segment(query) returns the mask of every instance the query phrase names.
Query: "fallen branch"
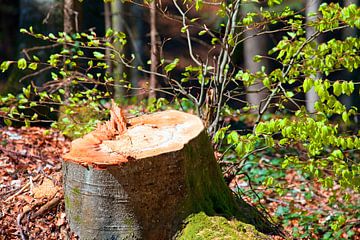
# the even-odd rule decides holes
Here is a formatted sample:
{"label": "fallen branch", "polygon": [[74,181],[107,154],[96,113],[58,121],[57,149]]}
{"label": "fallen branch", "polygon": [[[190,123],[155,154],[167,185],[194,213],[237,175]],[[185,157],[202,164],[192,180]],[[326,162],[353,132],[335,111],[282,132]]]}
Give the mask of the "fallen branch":
{"label": "fallen branch", "polygon": [[63,197],[63,194],[57,194],[57,195],[45,204],[38,209],[33,215],[32,213],[31,220],[36,218],[44,214],[48,211],[54,207],[58,205]]}
{"label": "fallen branch", "polygon": [[[22,193],[28,188],[30,187],[31,183],[31,181],[27,182],[19,191],[18,191],[14,194],[8,197],[4,202],[7,202],[11,200]],[[42,175],[37,175],[32,181],[37,181],[40,177]]]}

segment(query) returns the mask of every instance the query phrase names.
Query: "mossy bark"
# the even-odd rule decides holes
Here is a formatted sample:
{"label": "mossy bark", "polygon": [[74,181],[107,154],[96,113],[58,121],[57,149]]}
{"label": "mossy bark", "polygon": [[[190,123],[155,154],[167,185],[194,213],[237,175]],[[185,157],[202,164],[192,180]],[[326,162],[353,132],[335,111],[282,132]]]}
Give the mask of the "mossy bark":
{"label": "mossy bark", "polygon": [[[224,182],[222,174],[214,156],[212,147],[205,130],[201,125],[202,129],[196,130],[196,134],[184,143],[174,147],[170,144],[173,151],[162,152],[158,154],[148,154],[144,157],[133,158],[115,165],[108,166],[100,170],[81,166],[76,163],[64,163],[66,210],[71,228],[83,239],[143,239],[156,240],[178,238],[183,239],[196,229],[202,229],[198,226],[192,227],[200,218],[192,218],[193,214],[202,213],[213,217],[209,219],[204,217],[204,221],[215,221],[227,219],[235,219],[239,222],[230,221],[226,226],[235,228],[229,232],[236,231],[243,222],[254,224],[258,230],[268,233],[274,231],[273,226],[255,209],[246,204],[241,198],[236,198]],[[162,115],[156,115],[149,123],[157,130],[162,126],[153,126],[157,121],[160,125]],[[147,129],[143,124],[136,125],[141,129]],[[196,233],[192,239],[198,239]],[[173,128],[182,129],[180,125]],[[74,153],[70,157],[79,156]],[[94,163],[99,164],[94,158]],[[168,131],[168,125],[164,128]],[[135,129],[134,132],[142,132]]]}

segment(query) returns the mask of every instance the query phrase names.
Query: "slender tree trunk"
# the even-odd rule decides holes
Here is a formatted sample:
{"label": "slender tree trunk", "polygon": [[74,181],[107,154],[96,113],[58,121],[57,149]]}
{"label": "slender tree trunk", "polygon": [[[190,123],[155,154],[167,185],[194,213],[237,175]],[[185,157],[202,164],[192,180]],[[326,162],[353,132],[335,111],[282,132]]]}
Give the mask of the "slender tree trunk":
{"label": "slender tree trunk", "polygon": [[[63,31],[68,34],[70,35],[74,33],[76,29],[75,16],[75,7],[74,0],[64,0],[63,4]],[[65,90],[64,99],[66,105],[70,96],[70,87],[68,82],[65,78],[64,87]],[[67,49],[68,47],[65,42],[64,47],[64,49]],[[64,69],[66,72],[67,67],[65,63],[64,65]],[[64,58],[64,63],[65,61],[65,56]]]}
{"label": "slender tree trunk", "polygon": [[[309,13],[316,13],[318,10],[320,2],[320,0],[309,0],[307,1],[306,2],[306,12],[305,10],[306,17],[306,21],[307,23],[316,19],[317,16],[309,16]],[[307,110],[310,114],[315,112],[315,108],[314,107],[315,103],[319,98],[313,86],[306,94],[306,106]],[[314,34],[315,30],[311,27],[307,27],[306,32],[306,37],[308,38]],[[319,79],[322,75],[318,74],[315,76],[311,76],[311,78]]]}
{"label": "slender tree trunk", "polygon": [[[111,19],[111,4],[108,2],[104,2],[104,17],[105,27],[105,31],[110,28],[112,28]],[[110,51],[109,47],[106,47],[105,51],[106,59],[106,63],[108,66],[107,72],[111,74],[112,72],[112,66],[110,58]]]}
{"label": "slender tree trunk", "polygon": [[[144,26],[145,25],[144,16],[145,12],[144,8],[136,4],[129,5],[131,15],[128,22],[129,28],[132,34],[131,37],[132,47],[132,51],[135,55],[134,65],[139,66],[144,66],[144,53],[143,49],[145,44],[144,38],[145,39],[146,34]],[[143,74],[136,69],[130,69],[131,84],[135,88],[140,86],[139,82]],[[144,92],[134,89],[133,94],[138,95]],[[139,0],[135,1],[138,2],[142,2]],[[140,97],[138,100],[142,99]]]}
{"label": "slender tree trunk", "polygon": [[156,75],[153,73],[157,71],[158,60],[157,62],[157,44],[156,37],[157,33],[156,24],[156,2],[155,0],[150,3],[150,25],[151,31],[150,29],[151,45],[151,67],[150,69],[152,73],[151,72],[150,79],[150,86],[149,84],[150,89],[149,94],[149,98],[155,98],[156,94],[155,90],[157,81],[156,80]]}
{"label": "slender tree trunk", "polygon": [[[260,62],[254,62],[253,60],[254,56],[259,55],[266,55],[267,51],[267,46],[268,36],[264,35],[259,36],[253,37],[244,42],[244,67],[249,70],[253,73],[260,71],[262,66],[267,67],[267,61],[268,60],[264,59]],[[255,114],[261,106],[260,106],[268,94],[268,91],[264,89],[264,90],[260,91],[264,86],[261,80],[259,79],[252,85],[247,88],[247,93],[246,98],[249,105],[256,108],[253,111]],[[242,6],[242,12],[244,16],[248,12],[249,8],[254,8],[254,5],[250,4],[245,4],[247,5]],[[244,34],[244,38],[251,36],[259,32],[259,30],[255,29],[253,30],[249,30]]]}
{"label": "slender tree trunk", "polygon": [[[122,0],[113,0],[111,4],[111,8],[112,24],[113,30],[117,32],[123,32],[123,22],[122,24],[123,18],[122,19],[123,13],[123,5],[121,1]],[[117,101],[124,97],[124,90],[122,86],[124,84],[120,81],[123,80],[123,74],[124,68],[122,64],[120,62],[118,58],[118,63],[115,64],[113,68],[113,73],[115,81],[114,92],[114,97]],[[117,51],[120,52],[122,51],[121,44],[118,42],[114,44]]]}
{"label": "slender tree trunk", "polygon": [[75,32],[75,23],[74,4],[74,0],[64,0],[64,4],[63,9],[64,13],[63,17],[64,21],[63,29],[65,33],[71,34]]}

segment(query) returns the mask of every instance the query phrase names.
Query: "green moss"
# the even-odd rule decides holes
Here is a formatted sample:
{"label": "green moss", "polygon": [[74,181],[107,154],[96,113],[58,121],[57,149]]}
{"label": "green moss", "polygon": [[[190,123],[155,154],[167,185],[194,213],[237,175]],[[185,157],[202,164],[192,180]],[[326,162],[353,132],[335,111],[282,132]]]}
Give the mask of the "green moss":
{"label": "green moss", "polygon": [[[187,189],[189,189],[189,201],[185,207],[190,213],[194,213],[202,211],[209,215],[213,215],[216,214],[228,217],[234,216],[238,218],[241,218],[237,204],[230,190],[226,185],[223,179],[221,171],[214,158],[212,151],[204,151],[204,149],[196,149],[199,147],[207,149],[212,149],[205,133],[203,133],[195,140],[200,142],[196,144],[188,144],[184,150],[188,157],[187,156],[188,161],[186,162],[189,166],[184,168],[190,171],[185,174],[186,177]],[[201,161],[192,157],[198,155],[200,152],[201,156]]]}
{"label": "green moss", "polygon": [[81,224],[82,220],[81,222],[81,217],[79,215],[75,215],[77,216],[74,216],[73,220],[74,218],[74,220],[77,224]]}
{"label": "green moss", "polygon": [[129,217],[130,218],[125,218],[124,220],[124,224],[128,226],[131,226],[135,225],[135,222],[133,218]]}
{"label": "green moss", "polygon": [[80,193],[81,193],[79,188],[74,188],[71,190],[74,195],[80,195]]}
{"label": "green moss", "polygon": [[[185,218],[187,218],[189,214],[203,212],[209,216],[217,215],[226,217],[227,219],[234,218],[239,222],[243,222],[248,224],[255,225],[256,229],[264,233],[269,233],[276,234],[276,228],[255,208],[251,206],[239,197],[235,197],[224,181],[221,171],[215,159],[212,151],[206,151],[206,149],[210,149],[212,148],[205,133],[203,133],[195,139],[196,143],[186,145],[184,150],[185,152],[187,161],[185,163],[187,172],[185,173],[188,192],[188,199],[184,206]],[[193,156],[200,156],[200,159],[194,159]]]}
{"label": "green moss", "polygon": [[208,216],[203,212],[191,215],[185,221],[186,225],[176,238],[178,240],[220,240],[224,239],[229,240],[266,240],[271,238],[257,231],[253,225],[246,224],[234,219],[232,220],[228,220],[224,217],[218,216]]}
{"label": "green moss", "polygon": [[66,194],[64,198],[65,202],[65,206],[68,208],[71,208],[71,203],[70,199]]}

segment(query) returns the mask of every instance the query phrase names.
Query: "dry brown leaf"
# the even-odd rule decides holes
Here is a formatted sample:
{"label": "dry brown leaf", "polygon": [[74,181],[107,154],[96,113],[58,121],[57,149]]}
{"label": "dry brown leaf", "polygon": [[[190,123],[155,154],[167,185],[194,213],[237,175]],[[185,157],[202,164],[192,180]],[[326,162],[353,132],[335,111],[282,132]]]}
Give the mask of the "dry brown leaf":
{"label": "dry brown leaf", "polygon": [[43,183],[42,181],[41,185],[36,186],[33,190],[34,196],[34,198],[38,199],[45,198],[45,197],[50,199],[51,197],[52,199],[59,190],[59,187],[54,184],[53,181],[47,178],[44,178]]}

